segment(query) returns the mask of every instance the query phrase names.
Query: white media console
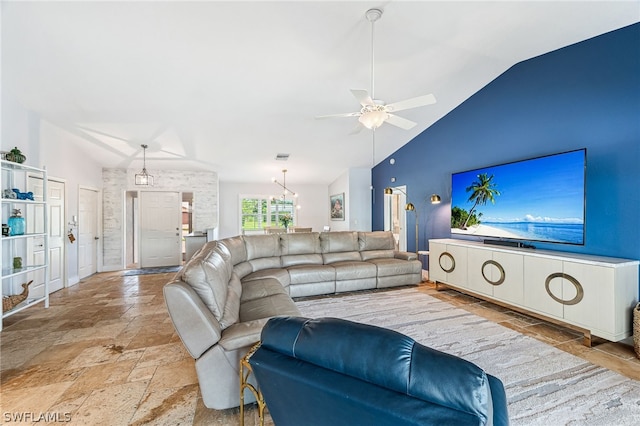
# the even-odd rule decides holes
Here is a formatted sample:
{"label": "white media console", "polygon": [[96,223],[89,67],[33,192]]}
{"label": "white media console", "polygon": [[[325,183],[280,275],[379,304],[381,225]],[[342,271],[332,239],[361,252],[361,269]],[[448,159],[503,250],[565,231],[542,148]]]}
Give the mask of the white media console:
{"label": "white media console", "polygon": [[494,245],[471,241],[451,239],[431,239],[429,243],[429,279],[437,285],[441,283],[469,294],[584,332],[584,345],[591,346],[591,334],[612,341],[618,341],[633,335],[632,312],[638,300],[639,261],[634,260]]}

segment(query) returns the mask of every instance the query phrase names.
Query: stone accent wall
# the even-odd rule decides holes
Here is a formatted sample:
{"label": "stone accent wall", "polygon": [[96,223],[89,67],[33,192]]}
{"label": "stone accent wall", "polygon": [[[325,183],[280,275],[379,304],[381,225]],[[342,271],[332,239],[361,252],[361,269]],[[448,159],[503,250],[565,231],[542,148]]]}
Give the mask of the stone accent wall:
{"label": "stone accent wall", "polygon": [[170,191],[189,192],[193,193],[193,229],[197,231],[218,227],[218,207],[219,189],[218,176],[216,172],[201,171],[153,170],[154,186],[147,188],[134,185],[135,175],[140,170],[134,169],[103,168],[103,267],[104,271],[121,269],[124,264],[124,251],[123,228],[125,223],[124,212],[125,192],[130,191]]}

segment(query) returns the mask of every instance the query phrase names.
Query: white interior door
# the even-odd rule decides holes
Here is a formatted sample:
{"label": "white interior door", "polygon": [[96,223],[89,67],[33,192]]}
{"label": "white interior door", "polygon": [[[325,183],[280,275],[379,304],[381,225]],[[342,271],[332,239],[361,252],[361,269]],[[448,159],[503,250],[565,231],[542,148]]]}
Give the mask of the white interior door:
{"label": "white interior door", "polygon": [[140,268],[149,267],[172,266],[181,264],[181,196],[179,192],[142,191],[140,195],[139,207],[140,211]]}
{"label": "white interior door", "polygon": [[97,272],[97,256],[98,226],[98,191],[89,189],[81,188],[79,192],[78,237],[78,272],[80,280]]}
{"label": "white interior door", "polygon": [[[64,239],[65,235],[64,218],[65,194],[65,183],[49,179],[47,183],[48,196],[47,200],[48,204],[49,262],[49,293],[59,290],[64,287],[64,257],[65,244]],[[44,211],[42,205],[29,206],[26,225],[28,233],[44,233]],[[31,264],[42,264],[45,260],[44,250],[45,250],[44,238],[36,238],[31,240],[28,248]],[[35,200],[42,200],[43,190],[43,180],[36,177],[29,177],[28,184],[28,190],[34,193]],[[44,274],[37,273],[34,280],[34,289],[44,285]]]}

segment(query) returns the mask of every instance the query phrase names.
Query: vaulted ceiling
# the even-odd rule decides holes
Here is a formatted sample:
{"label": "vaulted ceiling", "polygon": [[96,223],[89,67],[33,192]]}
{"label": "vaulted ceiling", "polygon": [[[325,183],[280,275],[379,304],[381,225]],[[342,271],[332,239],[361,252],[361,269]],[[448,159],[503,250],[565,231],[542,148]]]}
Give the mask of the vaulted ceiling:
{"label": "vaulted ceiling", "polygon": [[[289,183],[329,183],[349,167],[371,167],[420,133],[515,63],[639,21],[640,1],[497,1],[374,1],[94,2],[2,2],[2,100],[10,97],[45,120],[73,134],[78,150],[106,167],[142,167],[141,144],[148,144],[147,168],[217,170],[222,181],[251,182],[267,181],[287,167]],[[375,27],[375,97],[389,103],[433,92],[437,104],[400,112],[400,116],[419,123],[411,131],[385,124],[374,132],[366,130],[350,135],[358,120],[354,117],[318,120],[314,116],[359,110],[359,105],[348,89],[371,89],[371,26],[364,14],[372,6],[385,10]],[[278,152],[291,154],[287,162],[274,160]]]}

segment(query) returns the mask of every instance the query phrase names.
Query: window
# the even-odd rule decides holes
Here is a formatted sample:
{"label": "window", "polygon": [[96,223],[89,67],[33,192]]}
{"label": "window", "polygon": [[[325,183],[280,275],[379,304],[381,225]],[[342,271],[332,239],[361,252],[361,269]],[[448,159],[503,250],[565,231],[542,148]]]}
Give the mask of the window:
{"label": "window", "polygon": [[240,220],[242,233],[254,231],[261,231],[268,227],[278,227],[282,226],[280,219],[288,213],[293,220],[291,224],[295,223],[295,206],[293,200],[272,199],[268,196],[241,196],[241,215]]}

